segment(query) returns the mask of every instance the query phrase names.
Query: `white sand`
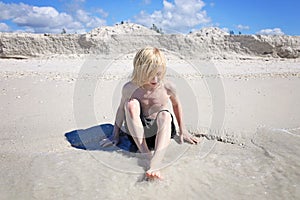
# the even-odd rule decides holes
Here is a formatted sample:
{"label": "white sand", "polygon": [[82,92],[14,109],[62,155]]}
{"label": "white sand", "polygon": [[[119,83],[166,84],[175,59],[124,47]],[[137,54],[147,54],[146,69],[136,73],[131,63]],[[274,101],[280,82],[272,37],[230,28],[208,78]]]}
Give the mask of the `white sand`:
{"label": "white sand", "polygon": [[143,169],[136,156],[127,154],[120,150],[82,150],[71,147],[64,134],[73,130],[90,128],[103,123],[113,123],[115,111],[119,100],[121,85],[126,81],[131,69],[131,56],[114,60],[99,59],[93,60],[82,57],[16,60],[12,59],[0,59],[1,110],[0,159],[0,199],[157,199],[299,199],[300,167],[300,60],[264,59],[260,58],[248,60],[214,60],[210,61],[184,60],[168,54],[168,78],[176,82],[185,111],[185,121],[190,130],[202,137],[202,143],[196,146],[177,144],[173,139],[165,159],[166,167],[161,171],[167,180],[160,182],[143,182]]}

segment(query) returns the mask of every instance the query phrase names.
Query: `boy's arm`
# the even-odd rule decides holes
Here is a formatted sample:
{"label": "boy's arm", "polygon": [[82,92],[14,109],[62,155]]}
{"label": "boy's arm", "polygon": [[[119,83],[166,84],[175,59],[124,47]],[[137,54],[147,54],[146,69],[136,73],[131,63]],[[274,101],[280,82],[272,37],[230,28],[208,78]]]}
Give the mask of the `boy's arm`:
{"label": "boy's arm", "polygon": [[128,84],[125,84],[122,89],[122,95],[120,103],[116,114],[114,126],[114,130],[113,133],[115,137],[119,137],[120,130],[123,123],[124,122],[125,112],[124,110],[125,102],[128,101],[129,96],[128,95]]}
{"label": "boy's arm", "polygon": [[170,82],[167,82],[165,85],[166,88],[169,95],[170,95],[170,99],[172,103],[173,110],[179,127],[180,140],[182,144],[184,140],[185,140],[193,144],[199,143],[198,142],[198,138],[194,137],[191,135],[189,133],[186,129],[183,119],[183,112],[181,103],[178,96],[176,92],[176,89],[174,84]]}
{"label": "boy's arm", "polygon": [[115,138],[119,138],[119,136],[120,130],[124,120],[124,109],[121,104],[120,102],[120,104],[117,111],[115,119],[113,134]]}
{"label": "boy's arm", "polygon": [[129,84],[125,84],[122,89],[122,95],[120,103],[118,108],[117,111],[115,119],[113,132],[112,136],[108,139],[105,139],[99,143],[103,147],[104,147],[112,145],[117,145],[119,141],[119,136],[121,127],[123,123],[125,114],[124,107],[126,100],[128,100],[128,89],[126,85],[128,85]]}

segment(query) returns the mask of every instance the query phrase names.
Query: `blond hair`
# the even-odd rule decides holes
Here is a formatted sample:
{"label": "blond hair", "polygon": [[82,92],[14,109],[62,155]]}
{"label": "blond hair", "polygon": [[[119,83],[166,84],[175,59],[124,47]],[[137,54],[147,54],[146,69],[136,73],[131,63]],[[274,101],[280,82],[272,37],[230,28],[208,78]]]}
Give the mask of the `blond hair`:
{"label": "blond hair", "polygon": [[163,80],[164,77],[166,72],[166,62],[165,58],[163,54],[158,48],[152,47],[146,47],[144,48],[139,50],[136,54],[133,61],[134,69],[132,75],[132,80],[136,85],[141,86],[143,85],[154,77],[160,68],[162,69],[161,79]]}

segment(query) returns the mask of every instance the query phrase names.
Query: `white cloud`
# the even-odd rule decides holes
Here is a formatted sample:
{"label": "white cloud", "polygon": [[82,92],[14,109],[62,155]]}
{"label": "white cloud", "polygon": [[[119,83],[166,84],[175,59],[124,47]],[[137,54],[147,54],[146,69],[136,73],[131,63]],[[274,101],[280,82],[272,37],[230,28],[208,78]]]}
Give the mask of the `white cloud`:
{"label": "white cloud", "polygon": [[4,23],[0,23],[0,32],[9,32],[10,31],[10,27],[6,24]]}
{"label": "white cloud", "polygon": [[105,18],[109,16],[107,15],[109,15],[107,11],[106,13],[103,9],[99,8],[99,10],[98,8],[96,12],[100,14],[101,16]]}
{"label": "white cloud", "polygon": [[143,0],[143,3],[147,5],[151,4],[151,0]]}
{"label": "white cloud", "polygon": [[163,9],[155,11],[151,14],[146,13],[145,11],[141,11],[138,16],[135,16],[135,21],[148,27],[152,26],[153,23],[158,27],[163,29],[163,31],[168,32],[187,32],[199,25],[208,23],[211,21],[209,17],[207,17],[206,11],[202,9],[205,5],[202,0],[175,0],[174,3],[163,0]]}
{"label": "white cloud", "polygon": [[261,30],[258,32],[257,33],[257,34],[264,35],[284,35],[284,31],[283,33],[282,30],[279,28],[276,28],[272,29],[265,29]]}
{"label": "white cloud", "polygon": [[76,16],[79,21],[86,25],[87,28],[93,28],[101,26],[106,24],[106,21],[97,17],[93,16],[89,13],[83,10],[78,10]]}
{"label": "white cloud", "polygon": [[249,26],[245,25],[237,25],[236,28],[240,30],[248,30],[251,28]]}
{"label": "white cloud", "polygon": [[24,10],[26,10],[25,6],[26,5],[22,3],[18,4],[6,4],[2,2],[0,2],[0,20],[9,20],[15,17],[16,16],[21,15],[25,13]]}
{"label": "white cloud", "polygon": [[[94,16],[82,10],[78,11],[75,16],[73,16],[64,12],[58,12],[55,8],[51,7],[41,7],[33,6],[21,3],[19,4],[7,4],[0,2],[0,20],[10,20],[14,23],[20,27],[25,31],[40,33],[60,33],[63,28],[69,33],[73,33],[75,32],[80,33],[85,32],[86,29],[94,28],[105,24],[107,22],[104,20]],[[83,2],[85,1],[79,0]]]}
{"label": "white cloud", "polygon": [[220,29],[223,30],[225,32],[230,33],[230,30],[227,28],[225,27]]}
{"label": "white cloud", "polygon": [[55,9],[51,7],[37,7],[33,6],[35,7],[29,7],[25,15],[16,16],[12,21],[18,25],[21,26],[35,27],[39,28],[46,27],[53,27],[53,28],[67,24],[72,23],[73,20],[71,16],[65,13],[60,13]]}

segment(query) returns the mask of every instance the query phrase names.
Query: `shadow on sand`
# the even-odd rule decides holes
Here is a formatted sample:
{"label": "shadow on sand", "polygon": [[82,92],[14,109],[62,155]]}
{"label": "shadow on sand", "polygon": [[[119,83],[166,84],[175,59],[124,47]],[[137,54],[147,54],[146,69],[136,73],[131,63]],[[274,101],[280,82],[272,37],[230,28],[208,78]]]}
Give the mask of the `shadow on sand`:
{"label": "shadow on sand", "polygon": [[122,132],[120,132],[120,141],[118,145],[117,146],[105,147],[105,148],[100,146],[100,141],[111,136],[113,131],[113,127],[115,127],[111,124],[107,123],[108,124],[102,124],[86,129],[73,130],[73,131],[65,133],[65,136],[67,140],[71,145],[72,147],[85,150],[95,150],[110,151],[114,151],[120,149],[131,152],[136,152],[137,149],[131,143],[127,137],[126,133]]}

